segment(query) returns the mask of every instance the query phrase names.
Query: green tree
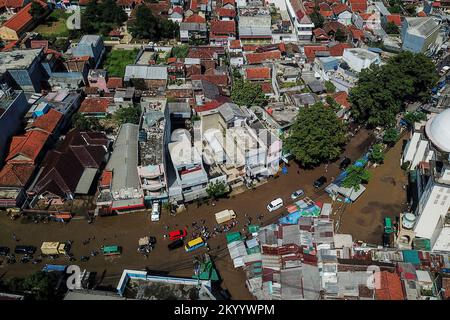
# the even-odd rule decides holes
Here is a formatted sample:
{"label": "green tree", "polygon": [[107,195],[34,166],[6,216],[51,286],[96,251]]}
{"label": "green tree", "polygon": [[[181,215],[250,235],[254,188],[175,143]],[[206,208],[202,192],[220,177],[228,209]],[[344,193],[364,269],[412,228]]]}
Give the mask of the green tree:
{"label": "green tree", "polygon": [[345,31],[340,28],[338,28],[335,34],[334,39],[339,42],[345,42],[347,39],[347,35]]}
{"label": "green tree", "polygon": [[81,21],[81,33],[100,33],[106,36],[111,30],[120,26],[129,18],[123,9],[117,5],[115,0],[105,0],[100,2],[96,0],[91,0],[82,12]]}
{"label": "green tree", "polygon": [[235,79],[233,85],[232,89],[231,96],[232,101],[240,106],[249,106],[256,105],[261,106],[267,104],[267,99],[260,85],[256,83],[254,83],[244,80],[239,79]]}
{"label": "green tree", "polygon": [[370,172],[363,167],[354,165],[350,166],[347,170],[346,169],[347,175],[342,182],[342,186],[346,188],[352,188],[356,191],[360,190],[360,185],[364,183],[368,183],[371,177],[371,176]]}
{"label": "green tree", "polygon": [[325,107],[321,102],[314,105],[300,109],[296,119],[289,131],[287,137],[284,138],[284,146],[289,152],[293,154],[296,159],[302,166],[309,167],[337,158],[345,141],[345,132],[343,123],[337,117],[331,108]]}
{"label": "green tree", "polygon": [[181,46],[176,46],[172,48],[172,52],[171,53],[172,57],[181,58],[185,58],[188,56],[189,50],[189,46],[187,45],[179,45]]}
{"label": "green tree", "polygon": [[399,34],[400,31],[398,26],[394,23],[392,22],[388,22],[386,26],[386,30],[385,30],[387,34]]}
{"label": "green tree", "polygon": [[206,189],[206,191],[210,197],[216,199],[223,196],[227,193],[228,193],[229,189],[228,185],[225,182],[221,181],[215,181],[217,182],[213,182],[209,183]]}
{"label": "green tree", "polygon": [[372,149],[371,153],[369,155],[369,159],[370,161],[378,164],[382,164],[384,160],[383,145],[381,144],[375,144]]}
{"label": "green tree", "polygon": [[35,300],[56,300],[61,298],[62,294],[61,290],[57,290],[58,280],[58,275],[54,273],[50,273],[39,271],[32,274],[25,278],[13,278],[6,281],[5,285],[8,290],[15,293],[19,293],[24,294],[28,297]]}
{"label": "green tree", "polygon": [[318,6],[317,5],[314,9],[313,13],[310,15],[309,16],[314,25],[315,28],[322,28],[324,23],[324,17],[320,14],[319,10],[320,10]]}
{"label": "green tree", "polygon": [[116,111],[114,115],[114,119],[120,124],[130,123],[135,124],[139,124],[140,116],[141,112],[140,112],[139,108],[132,106],[134,107],[121,108]]}
{"label": "green tree", "polygon": [[29,12],[33,19],[36,20],[37,20],[42,17],[46,10],[39,2],[35,1],[33,1]]}
{"label": "green tree", "polygon": [[102,129],[97,118],[91,117],[87,117],[82,114],[78,113],[76,113],[72,118],[72,123],[73,127],[81,131],[99,131]]}
{"label": "green tree", "polygon": [[326,89],[327,93],[334,93],[336,90],[336,88],[334,84],[330,81],[325,81],[325,84],[324,82]]}
{"label": "green tree", "polygon": [[370,68],[364,69],[360,72],[358,81],[356,86],[350,90],[349,100],[352,105],[352,116],[357,122],[364,123],[369,127],[380,126],[391,126],[395,124],[395,117],[403,109],[406,102],[425,101],[429,98],[432,88],[438,80],[434,65],[431,60],[422,54],[416,54],[406,51],[389,59],[387,63],[383,66],[373,65]]}
{"label": "green tree", "polygon": [[420,111],[416,111],[414,112],[409,112],[405,113],[404,118],[405,121],[408,122],[409,125],[413,125],[416,122],[423,121],[427,119],[426,114]]}
{"label": "green tree", "polygon": [[164,38],[171,39],[177,36],[179,29],[178,24],[174,23],[170,20],[166,20],[159,17],[154,17],[152,12],[150,8],[144,5],[140,5],[136,10],[136,17],[130,22],[128,26],[130,32],[134,38],[143,39],[154,40],[156,41]]}
{"label": "green tree", "polygon": [[390,128],[386,130],[384,135],[383,138],[383,142],[389,145],[394,145],[397,141],[399,137],[399,132],[394,128]]}

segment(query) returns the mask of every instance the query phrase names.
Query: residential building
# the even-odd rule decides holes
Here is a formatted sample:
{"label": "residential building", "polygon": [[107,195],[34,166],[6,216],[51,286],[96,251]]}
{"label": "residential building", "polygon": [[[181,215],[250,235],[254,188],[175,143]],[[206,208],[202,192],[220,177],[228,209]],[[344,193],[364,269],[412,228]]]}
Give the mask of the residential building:
{"label": "residential building", "polygon": [[433,47],[436,41],[439,31],[439,26],[432,17],[405,17],[402,24],[401,31],[401,36],[403,43],[402,49],[416,53],[424,53]]}
{"label": "residential building", "polygon": [[89,56],[92,60],[92,67],[97,68],[101,62],[106,50],[104,45],[102,36],[98,35],[84,35],[79,42],[76,47],[72,48],[72,55],[75,57],[80,57]]}
{"label": "residential building", "polygon": [[[421,134],[422,128],[418,125],[419,130],[413,133],[405,149],[402,160],[406,164],[410,165],[411,174],[412,210],[413,215],[402,215],[401,228],[398,238],[398,244],[407,247],[421,241],[427,243],[426,247],[435,252],[450,252],[450,218],[448,213],[450,208],[450,166],[449,162],[450,146],[449,141],[450,110],[448,109],[441,113],[433,116],[426,122],[425,131]],[[414,232],[404,232],[405,229]]]}
{"label": "residential building", "polygon": [[239,38],[242,42],[255,43],[261,42],[270,43],[272,42],[271,17],[268,7],[247,7],[245,8],[240,8],[238,11],[238,28]]}
{"label": "residential building", "polygon": [[286,0],[286,7],[292,23],[297,34],[298,41],[309,41],[312,39],[314,24],[306,13],[306,9],[302,1],[303,0]]}
{"label": "residential building", "polygon": [[169,169],[174,176],[168,178],[172,182],[170,186],[169,193],[172,201],[179,202],[183,201],[188,202],[203,198],[208,196],[206,190],[208,182],[208,176],[203,165],[202,156],[200,152],[195,145],[192,145],[190,134],[184,129],[177,129],[171,133],[171,141],[168,145],[168,149],[170,156],[170,160],[173,168]]}
{"label": "residential building", "polygon": [[104,134],[93,132],[81,132],[77,130],[73,130],[67,134],[61,144],[55,149],[50,151],[45,158],[40,168],[34,181],[27,192],[30,197],[35,197],[39,199],[44,199],[46,203],[57,204],[61,204],[67,200],[73,200],[76,194],[88,194],[97,176],[102,165],[106,161],[110,142]]}
{"label": "residential building", "polygon": [[184,21],[180,23],[180,41],[182,42],[197,41],[206,40],[208,36],[206,20],[205,18],[198,15],[192,15],[184,19]]}
{"label": "residential building", "polygon": [[108,79],[107,75],[107,71],[102,69],[90,69],[88,75],[88,79],[89,87],[99,88],[97,89],[100,91],[106,92],[110,92],[107,85]]}
{"label": "residential building", "polygon": [[118,135],[114,143],[111,156],[106,166],[105,170],[113,173],[112,174],[111,188],[98,196],[97,205],[109,205],[110,211],[114,213],[121,214],[134,210],[139,210],[145,208],[144,199],[144,193],[142,189],[141,182],[138,173],[138,140],[139,126],[132,124],[123,124],[120,128]]}
{"label": "residential building", "polygon": [[110,98],[93,98],[87,97],[81,104],[80,108],[78,112],[79,113],[85,116],[90,117],[102,118],[106,117],[106,116],[108,112],[108,108],[112,102]]}
{"label": "residential building", "polygon": [[169,196],[168,189],[168,185],[166,172],[167,164],[167,144],[170,139],[170,117],[166,100],[156,100],[156,99],[140,103],[143,107],[143,116],[141,128],[142,133],[142,137],[139,142],[139,151],[140,159],[138,169],[138,173],[140,178],[145,200],[147,206],[150,207],[153,201],[168,201]]}
{"label": "residential building", "polygon": [[[7,41],[16,41],[20,39],[26,31],[30,30],[32,26],[36,25],[36,21],[30,13],[30,12],[33,3],[29,3],[21,9],[9,19],[1,25],[0,30],[0,39]],[[49,5],[39,0],[34,1],[43,7],[43,8],[47,9]],[[46,9],[42,16],[48,14]],[[8,2],[13,2],[12,0]]]}
{"label": "residential building", "polygon": [[379,54],[370,51],[366,49],[358,48],[345,48],[343,55],[343,61],[345,61],[351,69],[357,72],[361,72],[361,70],[369,67],[373,64],[381,64],[381,59]]}
{"label": "residential building", "polygon": [[44,82],[46,78],[46,73],[41,65],[41,61],[44,56],[44,51],[41,47],[40,49],[18,50],[4,52],[0,52],[0,79],[4,79],[11,87],[20,89],[26,92],[40,92],[42,82]]}
{"label": "residential building", "polygon": [[234,20],[230,21],[212,20],[210,27],[210,33],[209,37],[211,45],[218,45],[223,46],[227,45],[229,41],[236,39],[236,25]]}
{"label": "residential building", "polygon": [[338,22],[346,26],[348,26],[352,24],[352,12],[350,8],[345,4],[344,3],[340,3],[332,6],[332,10]]}
{"label": "residential building", "polygon": [[22,128],[21,123],[22,117],[25,115],[29,108],[26,97],[22,91],[14,91],[5,88],[4,90],[0,90],[0,124],[1,132],[0,139],[0,168],[8,150],[8,143],[11,137],[17,133]]}
{"label": "residential building", "polygon": [[163,66],[159,65],[158,66],[148,65],[128,65],[126,67],[124,79],[125,83],[129,85],[133,86],[137,89],[144,90],[149,90],[158,94],[162,94],[166,88],[168,75],[167,70],[167,66]]}

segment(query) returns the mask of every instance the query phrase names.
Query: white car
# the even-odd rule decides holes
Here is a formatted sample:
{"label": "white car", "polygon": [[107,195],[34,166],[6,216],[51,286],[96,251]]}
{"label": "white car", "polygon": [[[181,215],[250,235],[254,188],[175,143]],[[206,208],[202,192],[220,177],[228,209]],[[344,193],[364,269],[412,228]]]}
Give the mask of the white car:
{"label": "white car", "polygon": [[160,211],[159,202],[155,202],[157,201],[153,202],[152,207],[151,217],[151,221],[159,221],[160,219]]}
{"label": "white car", "polygon": [[267,206],[267,210],[270,212],[272,212],[282,207],[283,205],[283,200],[280,198],[278,198],[270,202]]}
{"label": "white car", "polygon": [[300,190],[294,191],[291,195],[291,199],[295,200],[296,199],[299,197],[303,196],[304,195],[304,191],[302,189],[298,189]]}

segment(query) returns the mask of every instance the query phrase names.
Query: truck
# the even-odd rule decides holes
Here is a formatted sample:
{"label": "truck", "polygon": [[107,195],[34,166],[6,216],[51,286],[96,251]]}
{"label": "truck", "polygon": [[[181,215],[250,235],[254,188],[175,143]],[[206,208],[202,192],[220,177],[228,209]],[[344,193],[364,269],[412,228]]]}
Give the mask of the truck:
{"label": "truck", "polygon": [[229,209],[225,209],[215,214],[216,221],[220,224],[236,218],[236,213],[232,210]]}
{"label": "truck", "polygon": [[41,250],[42,254],[46,255],[50,255],[67,254],[68,249],[66,244],[61,242],[43,242],[41,248]]}

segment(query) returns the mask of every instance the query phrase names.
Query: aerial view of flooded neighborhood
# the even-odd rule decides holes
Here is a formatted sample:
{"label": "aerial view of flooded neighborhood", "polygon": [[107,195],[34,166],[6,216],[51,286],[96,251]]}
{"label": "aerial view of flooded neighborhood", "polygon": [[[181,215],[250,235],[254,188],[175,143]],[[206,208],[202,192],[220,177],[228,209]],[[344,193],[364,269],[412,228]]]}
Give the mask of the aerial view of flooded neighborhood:
{"label": "aerial view of flooded neighborhood", "polygon": [[23,0],[0,0],[0,300],[265,300],[394,300],[450,300],[450,0]]}

